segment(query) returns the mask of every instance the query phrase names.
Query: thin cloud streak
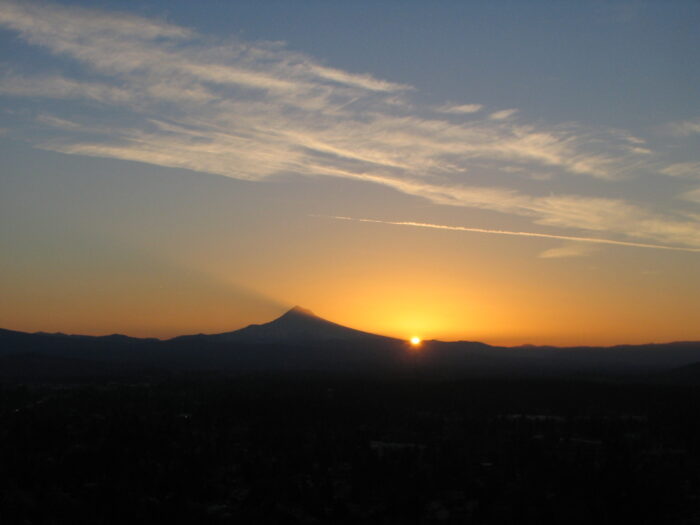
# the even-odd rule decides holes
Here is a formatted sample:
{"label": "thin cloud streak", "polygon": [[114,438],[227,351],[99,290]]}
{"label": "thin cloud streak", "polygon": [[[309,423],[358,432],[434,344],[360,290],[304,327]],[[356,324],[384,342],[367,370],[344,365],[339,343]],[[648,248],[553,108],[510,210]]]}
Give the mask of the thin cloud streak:
{"label": "thin cloud streak", "polygon": [[560,258],[583,257],[588,256],[595,252],[597,248],[591,244],[581,243],[573,243],[569,241],[561,246],[548,249],[542,252],[537,256],[540,258]]}
{"label": "thin cloud streak", "polygon": [[438,112],[448,114],[469,114],[476,113],[483,109],[483,105],[479,104],[465,104],[459,105],[445,104],[434,109]]}
{"label": "thin cloud streak", "polygon": [[698,119],[670,123],[666,127],[667,131],[671,134],[678,137],[686,137],[691,136],[696,134],[700,134],[700,118],[696,118]]}
{"label": "thin cloud streak", "polygon": [[509,109],[501,110],[493,113],[488,117],[492,120],[503,120],[507,119],[516,114],[520,110],[512,108],[514,109]]}
{"label": "thin cloud streak", "polygon": [[413,227],[444,230],[478,233],[513,236],[543,238],[570,241],[611,245],[631,247],[677,251],[700,253],[700,249],[659,245],[653,244],[622,241],[590,237],[582,237],[540,233],[466,227],[407,221],[389,221],[374,219],[339,216],[334,216],[314,215],[314,217],[321,217],[349,221]]}
{"label": "thin cloud streak", "polygon": [[686,162],[684,163],[676,163],[668,166],[660,171],[660,173],[673,177],[677,177],[700,178],[700,162]]}

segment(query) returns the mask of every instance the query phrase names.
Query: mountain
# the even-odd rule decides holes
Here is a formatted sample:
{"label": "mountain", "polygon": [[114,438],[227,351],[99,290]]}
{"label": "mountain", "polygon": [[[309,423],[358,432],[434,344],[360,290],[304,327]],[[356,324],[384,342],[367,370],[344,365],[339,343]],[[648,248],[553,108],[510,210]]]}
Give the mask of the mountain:
{"label": "mountain", "polygon": [[43,332],[31,333],[0,329],[0,357],[9,355],[27,353],[61,355],[65,357],[83,357],[83,354],[97,356],[110,350],[138,349],[161,342],[159,340],[150,338],[137,338],[116,334],[101,336],[71,335],[60,333],[47,333]]}
{"label": "mountain", "polygon": [[391,338],[357,330],[334,323],[317,316],[312,312],[299,306],[295,306],[280,317],[270,322],[262,324],[253,324],[239,330],[206,336],[212,341],[222,343],[226,342],[253,343],[269,343],[302,344],[319,342],[342,341],[364,342],[375,341],[398,341]]}
{"label": "mountain", "polygon": [[[656,374],[700,362],[700,342],[686,342],[629,346],[560,348],[531,346],[507,348],[466,341],[456,342],[424,341],[418,349],[412,349],[406,341],[353,329],[322,319],[306,309],[296,306],[278,318],[264,324],[255,324],[230,332],[181,336],[169,340],[143,339],[114,335],[99,337],[76,335],[36,333],[32,334],[0,329],[0,378],[81,377],[140,370],[240,372],[258,371],[267,372],[318,371],[388,373],[395,371],[450,377],[482,376],[533,377],[624,375],[651,378]],[[688,382],[687,375],[695,376],[696,367],[670,374],[667,380]]]}

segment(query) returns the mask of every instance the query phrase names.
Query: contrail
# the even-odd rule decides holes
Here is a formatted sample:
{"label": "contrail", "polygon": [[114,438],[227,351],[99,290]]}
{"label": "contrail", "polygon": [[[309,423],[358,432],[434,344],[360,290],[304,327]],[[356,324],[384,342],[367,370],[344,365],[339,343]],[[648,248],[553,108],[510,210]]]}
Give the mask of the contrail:
{"label": "contrail", "polygon": [[455,231],[515,236],[544,238],[580,242],[615,245],[621,246],[689,252],[700,252],[700,248],[694,248],[678,247],[645,243],[622,241],[591,237],[582,237],[530,232],[514,231],[456,226],[406,221],[388,221],[373,219],[337,216],[313,215],[311,216],[330,218],[338,220],[384,224]]}

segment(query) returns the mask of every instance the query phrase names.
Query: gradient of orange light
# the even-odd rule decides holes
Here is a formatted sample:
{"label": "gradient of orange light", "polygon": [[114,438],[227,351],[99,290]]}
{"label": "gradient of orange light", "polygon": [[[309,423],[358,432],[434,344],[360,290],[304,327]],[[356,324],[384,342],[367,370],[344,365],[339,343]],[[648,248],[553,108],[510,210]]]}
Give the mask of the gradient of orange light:
{"label": "gradient of orange light", "polygon": [[[605,344],[700,339],[700,287],[697,281],[676,277],[692,274],[695,254],[665,254],[660,260],[653,251],[609,249],[594,258],[573,260],[541,260],[536,254],[551,243],[528,240],[479,238],[477,243],[449,232],[420,232],[388,228],[371,229],[299,221],[282,232],[272,228],[267,236],[251,239],[251,246],[234,245],[231,255],[173,245],[171,254],[160,244],[162,259],[150,261],[141,254],[107,253],[100,259],[74,258],[84,266],[63,264],[43,268],[21,265],[15,272],[6,272],[5,300],[0,304],[0,327],[31,331],[39,330],[94,334],[119,332],[140,336],[170,337],[185,333],[220,332],[270,320],[294,304],[301,304],[333,322],[405,339],[418,334],[424,339],[477,340],[498,344]],[[238,282],[277,300],[271,304],[258,304],[231,294]],[[651,266],[656,272],[642,271]]]}
{"label": "gradient of orange light", "polygon": [[[538,243],[516,242],[504,243],[498,240],[494,243],[511,251],[494,260],[487,252],[482,259],[464,259],[449,250],[425,250],[430,255],[416,256],[409,242],[396,244],[380,258],[358,256],[342,246],[333,247],[344,254],[344,264],[310,264],[304,271],[297,271],[297,278],[276,288],[286,297],[293,297],[329,319],[362,329],[406,339],[419,332],[424,338],[481,340],[496,344],[514,345],[527,343],[564,345],[633,343],[698,338],[698,284],[676,281],[670,270],[651,277],[630,269],[654,262],[654,254],[637,250],[610,250],[602,270],[591,270],[588,259],[552,261],[537,259]],[[680,254],[680,264],[688,264],[688,255]],[[651,278],[663,281],[656,285],[645,282]],[[282,277],[272,279],[280,285]],[[669,270],[676,264],[669,261]]]}

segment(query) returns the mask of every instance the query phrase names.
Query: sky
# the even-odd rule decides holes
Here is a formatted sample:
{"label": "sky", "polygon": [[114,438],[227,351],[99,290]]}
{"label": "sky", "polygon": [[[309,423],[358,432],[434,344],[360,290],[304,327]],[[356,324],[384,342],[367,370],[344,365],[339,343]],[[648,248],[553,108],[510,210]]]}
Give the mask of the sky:
{"label": "sky", "polygon": [[77,1],[45,2],[0,0],[0,327],[16,330],[159,337],[227,331],[270,320],[297,303],[325,318],[354,328],[405,338],[482,341],[494,344],[606,345],[700,339],[700,2],[646,2],[270,1]]}

